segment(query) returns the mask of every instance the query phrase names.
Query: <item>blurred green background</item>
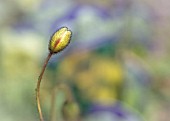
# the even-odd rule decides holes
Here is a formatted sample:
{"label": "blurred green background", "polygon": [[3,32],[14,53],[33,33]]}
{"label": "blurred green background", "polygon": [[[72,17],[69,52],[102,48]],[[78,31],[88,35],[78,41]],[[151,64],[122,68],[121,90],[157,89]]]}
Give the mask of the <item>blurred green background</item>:
{"label": "blurred green background", "polygon": [[36,85],[39,74],[45,59],[48,53],[48,45],[51,35],[58,29],[63,26],[67,26],[73,33],[70,45],[62,52],[52,57],[48,65],[42,81],[41,90],[41,100],[43,112],[46,121],[170,121],[169,117],[170,111],[170,65],[169,60],[170,44],[169,40],[170,34],[170,2],[167,0],[162,1],[148,0],[0,0],[0,121],[38,121],[39,119],[36,105],[35,92]]}

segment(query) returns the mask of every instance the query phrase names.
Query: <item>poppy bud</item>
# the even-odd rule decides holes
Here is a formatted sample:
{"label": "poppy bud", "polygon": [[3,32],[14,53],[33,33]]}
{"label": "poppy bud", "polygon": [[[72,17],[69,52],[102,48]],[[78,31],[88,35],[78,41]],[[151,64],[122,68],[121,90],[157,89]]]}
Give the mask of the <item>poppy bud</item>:
{"label": "poppy bud", "polygon": [[49,49],[50,53],[57,53],[61,51],[67,47],[71,39],[72,32],[70,30],[69,31],[67,27],[63,27],[61,28],[54,33],[51,38],[49,45]]}

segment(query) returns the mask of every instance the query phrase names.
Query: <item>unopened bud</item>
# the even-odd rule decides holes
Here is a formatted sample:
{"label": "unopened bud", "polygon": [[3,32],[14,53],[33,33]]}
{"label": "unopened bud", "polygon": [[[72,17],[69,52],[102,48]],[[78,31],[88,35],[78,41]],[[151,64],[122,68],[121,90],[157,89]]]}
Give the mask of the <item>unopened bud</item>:
{"label": "unopened bud", "polygon": [[57,53],[61,51],[67,47],[70,42],[72,33],[70,30],[69,31],[67,27],[63,27],[61,28],[55,32],[52,36],[50,41],[49,46],[50,53]]}

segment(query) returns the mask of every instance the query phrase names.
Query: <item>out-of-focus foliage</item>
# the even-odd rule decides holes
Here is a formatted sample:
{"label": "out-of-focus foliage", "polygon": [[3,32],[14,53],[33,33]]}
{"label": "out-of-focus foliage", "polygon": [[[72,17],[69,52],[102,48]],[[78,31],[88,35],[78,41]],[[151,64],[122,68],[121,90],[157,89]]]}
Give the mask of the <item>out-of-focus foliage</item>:
{"label": "out-of-focus foliage", "polygon": [[73,33],[70,45],[63,51],[52,58],[48,64],[46,72],[42,81],[41,92],[41,98],[43,113],[46,121],[79,121],[77,120],[86,121],[169,121],[170,107],[170,76],[169,51],[170,45],[169,41],[170,23],[170,5],[168,0],[161,1],[147,0],[54,0],[0,0],[0,84],[0,120],[5,121],[39,121],[36,107],[35,90],[37,79],[45,58],[48,53],[48,45],[50,38],[55,31],[63,26],[67,26]]}

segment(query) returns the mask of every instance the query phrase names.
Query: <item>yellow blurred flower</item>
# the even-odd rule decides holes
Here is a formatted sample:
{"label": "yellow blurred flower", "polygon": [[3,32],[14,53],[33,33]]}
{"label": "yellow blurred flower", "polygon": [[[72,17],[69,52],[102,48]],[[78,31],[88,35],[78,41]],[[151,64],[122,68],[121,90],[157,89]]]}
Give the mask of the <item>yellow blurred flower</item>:
{"label": "yellow blurred flower", "polygon": [[97,78],[94,80],[104,80],[104,82],[110,85],[118,85],[122,82],[123,76],[123,71],[119,63],[115,60],[114,60],[107,58],[97,57],[92,60],[92,64],[90,72],[91,73]]}
{"label": "yellow blurred flower", "polygon": [[102,102],[100,103],[110,104],[114,103],[117,99],[117,97],[118,93],[117,93],[115,88],[109,89],[111,88],[99,86],[97,85],[98,86],[94,86],[90,88],[88,89],[90,90],[85,91],[89,93],[88,95],[90,99],[94,102],[100,102],[98,103]]}

